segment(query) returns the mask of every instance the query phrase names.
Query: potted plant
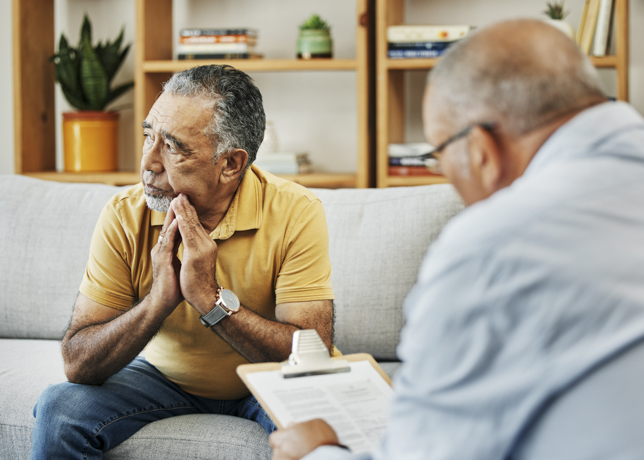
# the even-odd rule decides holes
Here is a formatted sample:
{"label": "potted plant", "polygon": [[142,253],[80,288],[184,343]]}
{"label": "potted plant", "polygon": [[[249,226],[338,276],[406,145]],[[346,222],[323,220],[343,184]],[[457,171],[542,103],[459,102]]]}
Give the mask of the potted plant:
{"label": "potted plant", "polygon": [[564,1],[560,3],[556,2],[549,3],[548,1],[546,10],[542,12],[548,16],[547,22],[561,31],[573,40],[575,35],[573,26],[564,19],[570,12],[564,10]]}
{"label": "potted plant", "polygon": [[129,44],[121,49],[124,29],[113,42],[105,41],[92,47],[92,34],[90,22],[86,14],[81,29],[78,48],[70,47],[64,34],[61,35],[57,53],[49,59],[54,62],[56,80],[60,85],[66,99],[78,112],[63,112],[63,137],[65,164],[65,171],[112,171],[117,169],[118,147],[118,112],[106,110],[107,106],[134,86],[132,81],[111,88],[111,82],[124,60],[130,48]]}
{"label": "potted plant", "polygon": [[330,34],[330,27],[327,22],[322,19],[317,14],[313,14],[309,19],[299,26],[300,31],[297,43],[297,58],[302,59],[332,58],[333,52],[333,43]]}

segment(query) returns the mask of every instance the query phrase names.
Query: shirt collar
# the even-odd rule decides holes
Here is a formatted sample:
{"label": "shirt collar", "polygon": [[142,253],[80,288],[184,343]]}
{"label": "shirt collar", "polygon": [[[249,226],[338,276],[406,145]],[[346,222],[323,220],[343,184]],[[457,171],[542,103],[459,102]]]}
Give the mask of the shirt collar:
{"label": "shirt collar", "polygon": [[523,175],[527,177],[548,166],[552,163],[581,156],[586,156],[597,149],[593,147],[619,131],[636,127],[642,128],[643,123],[642,116],[629,104],[622,102],[606,102],[584,110],[559,128],[550,136],[537,152]]}
{"label": "shirt collar", "polygon": [[[215,239],[224,240],[229,238],[237,231],[241,231],[257,229],[260,227],[263,219],[263,198],[260,180],[251,166],[246,172],[241,184],[238,188],[229,208],[223,219],[210,234],[211,238]],[[166,213],[151,210],[151,225],[156,226],[163,225],[165,219]]]}

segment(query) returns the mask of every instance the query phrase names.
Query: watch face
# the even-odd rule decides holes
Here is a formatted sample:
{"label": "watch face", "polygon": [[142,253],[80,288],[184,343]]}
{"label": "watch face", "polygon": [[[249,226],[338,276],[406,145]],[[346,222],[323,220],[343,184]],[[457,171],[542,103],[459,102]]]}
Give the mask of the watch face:
{"label": "watch face", "polygon": [[237,311],[240,306],[240,302],[237,296],[231,291],[227,289],[223,289],[220,294],[220,298],[221,298],[226,308],[233,311]]}

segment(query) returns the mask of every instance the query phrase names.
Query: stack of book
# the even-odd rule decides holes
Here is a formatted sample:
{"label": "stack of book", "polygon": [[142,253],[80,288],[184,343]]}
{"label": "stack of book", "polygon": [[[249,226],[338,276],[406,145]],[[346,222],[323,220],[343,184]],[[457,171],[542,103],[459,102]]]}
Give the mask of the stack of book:
{"label": "stack of book", "polygon": [[610,46],[612,18],[614,11],[614,0],[586,0],[577,34],[577,42],[583,51],[587,54],[597,56],[605,56]]}
{"label": "stack of book", "polygon": [[264,153],[259,154],[253,164],[263,170],[273,174],[304,174],[312,172],[311,165],[309,158],[308,153],[274,152]]}
{"label": "stack of book", "polygon": [[387,28],[388,50],[388,57],[396,59],[401,58],[436,58],[441,56],[451,44],[467,35],[472,28],[471,26],[461,25],[442,26],[404,25],[392,26]]}
{"label": "stack of book", "polygon": [[257,40],[257,30],[248,28],[218,29],[191,29],[181,29],[177,50],[178,60],[195,59],[240,59],[259,58],[262,56],[255,53],[255,49]]}
{"label": "stack of book", "polygon": [[437,176],[426,167],[426,162],[438,162],[434,157],[424,161],[420,156],[430,153],[434,150],[434,147],[426,143],[407,143],[405,144],[390,144],[388,148],[389,163],[388,170],[389,176]]}

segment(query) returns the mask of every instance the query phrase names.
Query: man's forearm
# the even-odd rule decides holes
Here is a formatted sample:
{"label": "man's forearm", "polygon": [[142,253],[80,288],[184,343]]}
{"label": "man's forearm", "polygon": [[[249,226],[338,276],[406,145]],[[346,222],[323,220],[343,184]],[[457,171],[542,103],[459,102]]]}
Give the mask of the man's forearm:
{"label": "man's forearm", "polygon": [[287,359],[290,353],[293,333],[300,329],[295,326],[266,319],[243,307],[240,311],[214,325],[211,329],[225,340],[239,353],[250,362],[279,362]]}
{"label": "man's forearm", "polygon": [[62,352],[65,364],[65,371],[68,378],[72,383],[95,384],[100,384],[106,379],[120,370],[135,358],[158,331],[167,316],[150,307],[151,299],[147,297],[124,313],[106,321],[93,324],[77,329],[73,329],[73,323],[63,339],[62,344]]}

